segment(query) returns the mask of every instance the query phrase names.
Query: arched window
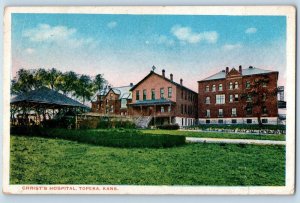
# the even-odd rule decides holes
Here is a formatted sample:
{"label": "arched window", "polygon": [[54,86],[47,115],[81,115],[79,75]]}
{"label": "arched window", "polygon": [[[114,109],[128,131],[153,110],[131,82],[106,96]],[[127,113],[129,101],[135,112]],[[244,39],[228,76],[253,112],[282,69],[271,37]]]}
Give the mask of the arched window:
{"label": "arched window", "polygon": [[210,104],[210,97],[206,97],[205,103],[208,104]]}
{"label": "arched window", "polygon": [[235,82],[234,88],[237,89],[238,89],[238,82]]}
{"label": "arched window", "polygon": [[229,84],[229,89],[232,90],[233,88],[233,83],[231,81]]}
{"label": "arched window", "polygon": [[223,87],[222,84],[219,84],[219,88],[218,89],[219,91],[223,91]]}
{"label": "arched window", "polygon": [[216,90],[216,85],[213,85],[212,87],[212,91],[215,92]]}

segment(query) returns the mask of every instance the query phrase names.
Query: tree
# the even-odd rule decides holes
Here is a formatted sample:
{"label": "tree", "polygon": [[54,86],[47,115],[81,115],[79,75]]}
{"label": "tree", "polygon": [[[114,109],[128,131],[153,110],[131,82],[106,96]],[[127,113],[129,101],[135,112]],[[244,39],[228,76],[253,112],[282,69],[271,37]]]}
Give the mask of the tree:
{"label": "tree", "polygon": [[91,100],[91,98],[93,95],[95,90],[93,84],[92,80],[91,80],[90,76],[86,75],[81,75],[78,79],[75,85],[75,87],[76,85],[75,94],[77,98],[81,98],[83,103],[84,104],[86,100]]}
{"label": "tree", "polygon": [[251,114],[258,118],[257,119],[257,120],[260,126],[262,126],[261,116],[266,113],[267,113],[267,101],[273,98],[277,99],[277,87],[271,89],[268,85],[270,81],[270,79],[269,75],[262,75],[257,77],[252,81],[247,84],[245,89],[244,87],[244,91],[241,96],[242,102],[244,104],[243,109],[249,114]]}
{"label": "tree", "polygon": [[104,79],[103,74],[97,74],[94,79],[93,81],[95,88],[96,91],[101,92],[101,89],[102,91],[107,84],[107,81]]}
{"label": "tree", "polygon": [[17,73],[16,77],[11,81],[11,93],[13,94],[17,94],[27,92],[31,90],[35,89],[39,87],[39,82],[34,78],[35,71],[31,70],[20,69]]}

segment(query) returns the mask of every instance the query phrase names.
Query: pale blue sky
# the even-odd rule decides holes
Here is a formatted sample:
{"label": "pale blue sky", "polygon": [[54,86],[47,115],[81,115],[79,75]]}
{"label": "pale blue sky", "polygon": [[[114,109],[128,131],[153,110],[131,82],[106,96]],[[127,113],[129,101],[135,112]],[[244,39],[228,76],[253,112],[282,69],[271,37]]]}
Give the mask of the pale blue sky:
{"label": "pale blue sky", "polygon": [[92,75],[103,73],[105,77],[112,85],[117,86],[127,85],[131,82],[136,83],[148,73],[155,64],[159,73],[164,67],[167,75],[173,72],[175,82],[183,77],[184,84],[196,91],[198,81],[227,67],[237,67],[241,65],[245,68],[251,65],[255,67],[279,71],[279,84],[284,86],[286,71],[286,18],[282,16],[210,16],[196,15],[192,16],[178,15],[107,15],[65,14],[12,14],[12,66],[13,76],[19,68],[49,68],[54,67],[62,71],[73,70],[77,72]]}

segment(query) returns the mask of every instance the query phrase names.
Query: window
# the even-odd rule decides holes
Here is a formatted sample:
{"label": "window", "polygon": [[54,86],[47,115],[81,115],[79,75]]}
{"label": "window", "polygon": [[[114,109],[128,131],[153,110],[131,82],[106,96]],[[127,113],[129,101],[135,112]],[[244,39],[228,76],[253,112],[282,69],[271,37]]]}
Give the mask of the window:
{"label": "window", "polygon": [[234,89],[238,89],[238,82],[236,80],[234,87]]}
{"label": "window", "polygon": [[221,84],[219,84],[218,90],[221,91],[223,91],[223,85]]}
{"label": "window", "polygon": [[262,123],[267,124],[268,123],[268,119],[262,119]]}
{"label": "window", "polygon": [[266,93],[263,93],[262,98],[263,101],[266,101]]}
{"label": "window", "polygon": [[223,109],[219,109],[218,111],[218,115],[219,117],[223,117]]}
{"label": "window", "polygon": [[140,100],[139,90],[137,90],[136,93],[136,99],[137,101]]}
{"label": "window", "polygon": [[209,86],[207,85],[205,89],[206,92],[209,92]]}
{"label": "window", "polygon": [[262,82],[262,87],[267,87],[267,82]]}
{"label": "window", "polygon": [[143,90],[143,100],[146,100],[146,94],[147,96],[146,91],[146,90]]}
{"label": "window", "polygon": [[181,90],[181,99],[183,99],[183,90]]}
{"label": "window", "polygon": [[210,120],[206,120],[206,124],[210,124]]}
{"label": "window", "polygon": [[184,114],[184,111],[183,104],[181,104],[181,114]]}
{"label": "window", "polygon": [[229,95],[229,102],[233,102],[233,95]]}
{"label": "window", "polygon": [[184,112],[186,115],[187,111],[187,105],[185,105],[184,108]]}
{"label": "window", "polygon": [[218,120],[218,124],[223,124],[223,120]]}
{"label": "window", "polygon": [[206,97],[205,103],[208,104],[210,104],[210,97]]}
{"label": "window", "polygon": [[229,84],[229,89],[232,90],[233,88],[233,83],[231,81]]}
{"label": "window", "polygon": [[168,112],[171,112],[171,106],[168,106]]}
{"label": "window", "polygon": [[171,98],[172,96],[172,87],[168,87],[168,98]]}
{"label": "window", "polygon": [[232,116],[237,116],[237,113],[236,108],[232,108]]}
{"label": "window", "polygon": [[164,97],[164,88],[160,88],[160,98],[163,99]]}
{"label": "window", "polygon": [[110,110],[111,114],[112,113],[114,112],[114,108],[113,105],[111,105]]}
{"label": "window", "polygon": [[263,106],[262,111],[263,114],[267,114],[268,112],[267,111],[267,107],[265,106]]}
{"label": "window", "polygon": [[216,90],[216,85],[213,85],[212,87],[212,91],[215,92]]}
{"label": "window", "polygon": [[237,119],[232,119],[231,122],[232,124],[236,124],[237,123]]}
{"label": "window", "polygon": [[246,122],[247,124],[251,124],[252,123],[252,119],[247,119]]}
{"label": "window", "polygon": [[162,113],[166,112],[164,110],[164,108],[165,107],[161,106],[161,113]]}
{"label": "window", "polygon": [[236,101],[236,103],[239,99],[239,98],[238,94],[235,94],[234,101]]}
{"label": "window", "polygon": [[246,111],[247,115],[251,115],[252,113],[252,107],[246,107]]}
{"label": "window", "polygon": [[151,89],[151,100],[155,100],[155,89]]}
{"label": "window", "polygon": [[210,110],[208,110],[210,109],[206,110],[206,117],[210,117]]}
{"label": "window", "polygon": [[127,108],[127,100],[125,99],[121,99],[121,108]]}
{"label": "window", "polygon": [[216,95],[216,104],[225,104],[225,95],[223,94],[221,95]]}
{"label": "window", "polygon": [[246,81],[246,88],[249,89],[251,85],[250,82],[251,81]]}
{"label": "window", "polygon": [[252,102],[252,96],[251,95],[247,95],[247,102]]}

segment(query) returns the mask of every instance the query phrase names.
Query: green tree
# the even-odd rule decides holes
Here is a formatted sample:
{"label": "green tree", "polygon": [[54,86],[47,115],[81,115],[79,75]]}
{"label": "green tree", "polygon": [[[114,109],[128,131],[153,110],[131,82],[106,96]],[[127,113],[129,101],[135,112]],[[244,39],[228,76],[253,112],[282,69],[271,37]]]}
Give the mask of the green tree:
{"label": "green tree", "polygon": [[107,84],[107,81],[106,80],[103,76],[103,74],[97,74],[94,79],[93,81],[95,88],[96,91],[101,92],[101,89],[102,91]]}
{"label": "green tree", "polygon": [[16,77],[11,81],[11,93],[13,94],[17,94],[27,92],[34,89],[38,88],[40,84],[39,83],[34,77],[35,71],[31,70],[20,69],[17,73]]}
{"label": "green tree", "polygon": [[91,76],[85,75],[81,75],[78,79],[75,86],[76,87],[75,92],[75,96],[80,99],[81,99],[84,105],[85,101],[90,100],[93,95],[95,90],[94,87],[93,83],[90,77]]}

